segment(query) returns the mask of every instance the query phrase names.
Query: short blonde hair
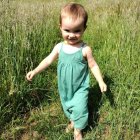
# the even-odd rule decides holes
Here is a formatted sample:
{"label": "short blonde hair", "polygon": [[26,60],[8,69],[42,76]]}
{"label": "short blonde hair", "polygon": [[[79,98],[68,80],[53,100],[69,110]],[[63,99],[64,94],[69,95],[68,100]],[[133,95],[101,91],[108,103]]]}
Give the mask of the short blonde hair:
{"label": "short blonde hair", "polygon": [[60,18],[60,26],[62,23],[62,19],[68,16],[72,18],[74,20],[79,19],[83,19],[84,25],[85,28],[86,26],[86,24],[88,19],[88,15],[86,11],[82,5],[81,4],[73,3],[69,3],[67,4],[61,9]]}

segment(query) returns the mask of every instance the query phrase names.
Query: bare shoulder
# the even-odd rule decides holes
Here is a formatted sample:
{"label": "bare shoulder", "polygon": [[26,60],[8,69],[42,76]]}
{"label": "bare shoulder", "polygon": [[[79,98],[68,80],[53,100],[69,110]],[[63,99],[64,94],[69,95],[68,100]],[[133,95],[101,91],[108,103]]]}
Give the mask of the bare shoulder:
{"label": "bare shoulder", "polygon": [[93,56],[92,52],[92,48],[89,46],[87,46],[83,48],[83,55],[86,59],[90,68],[93,68],[93,66],[97,66],[97,64]]}
{"label": "bare shoulder", "polygon": [[61,50],[62,42],[61,42],[57,44],[56,44],[53,49],[53,51],[59,54],[60,48]]}
{"label": "bare shoulder", "polygon": [[85,46],[82,51],[83,52],[83,56],[86,57],[88,56],[86,55],[91,55],[92,54],[92,50],[90,46]]}

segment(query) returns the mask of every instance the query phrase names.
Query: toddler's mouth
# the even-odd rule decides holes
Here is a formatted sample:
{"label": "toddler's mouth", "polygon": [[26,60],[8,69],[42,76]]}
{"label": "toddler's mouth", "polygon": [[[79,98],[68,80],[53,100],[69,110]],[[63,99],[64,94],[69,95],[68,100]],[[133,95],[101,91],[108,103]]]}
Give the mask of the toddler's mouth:
{"label": "toddler's mouth", "polygon": [[78,40],[75,38],[71,38],[68,40],[73,41]]}

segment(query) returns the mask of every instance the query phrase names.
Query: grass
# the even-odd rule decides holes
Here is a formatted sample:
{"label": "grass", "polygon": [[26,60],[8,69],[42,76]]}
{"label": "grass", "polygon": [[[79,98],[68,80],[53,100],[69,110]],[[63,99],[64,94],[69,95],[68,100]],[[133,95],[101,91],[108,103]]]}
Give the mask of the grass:
{"label": "grass", "polygon": [[[38,1],[34,0],[19,1],[15,0],[11,1],[0,1],[0,64],[0,117],[0,138],[3,140],[9,139],[18,140],[29,140],[33,139],[38,140],[73,140],[73,133],[67,134],[64,133],[65,128],[68,121],[63,113],[60,102],[57,87],[57,81],[56,68],[57,62],[53,63],[49,68],[40,74],[30,83],[25,80],[25,76],[27,72],[37,66],[42,59],[49,54],[55,44],[56,44],[62,40],[58,24],[59,16],[58,14],[61,6],[68,1],[46,1],[42,0]],[[103,94],[100,93],[98,85],[91,74],[91,86],[89,96],[89,109],[90,113],[89,120],[89,125],[84,131],[85,140],[140,140],[140,121],[139,117],[140,107],[139,109],[140,99],[139,95],[140,91],[140,44],[140,7],[140,2],[136,0],[135,1],[125,0],[124,1],[118,0],[113,1],[109,0],[94,1],[78,0],[78,2],[84,5],[89,14],[88,27],[83,38],[89,45],[93,47],[93,53],[101,69],[108,87],[107,93]]]}

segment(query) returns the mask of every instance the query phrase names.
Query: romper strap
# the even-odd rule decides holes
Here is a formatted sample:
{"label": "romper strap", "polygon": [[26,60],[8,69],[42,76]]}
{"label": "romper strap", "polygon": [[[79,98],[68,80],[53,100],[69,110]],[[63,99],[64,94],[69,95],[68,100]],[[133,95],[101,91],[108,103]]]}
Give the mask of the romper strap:
{"label": "romper strap", "polygon": [[83,42],[81,46],[81,48],[82,50],[85,46],[86,48],[86,43]]}
{"label": "romper strap", "polygon": [[59,48],[58,52],[60,53],[63,47],[63,42],[60,42],[59,44]]}

